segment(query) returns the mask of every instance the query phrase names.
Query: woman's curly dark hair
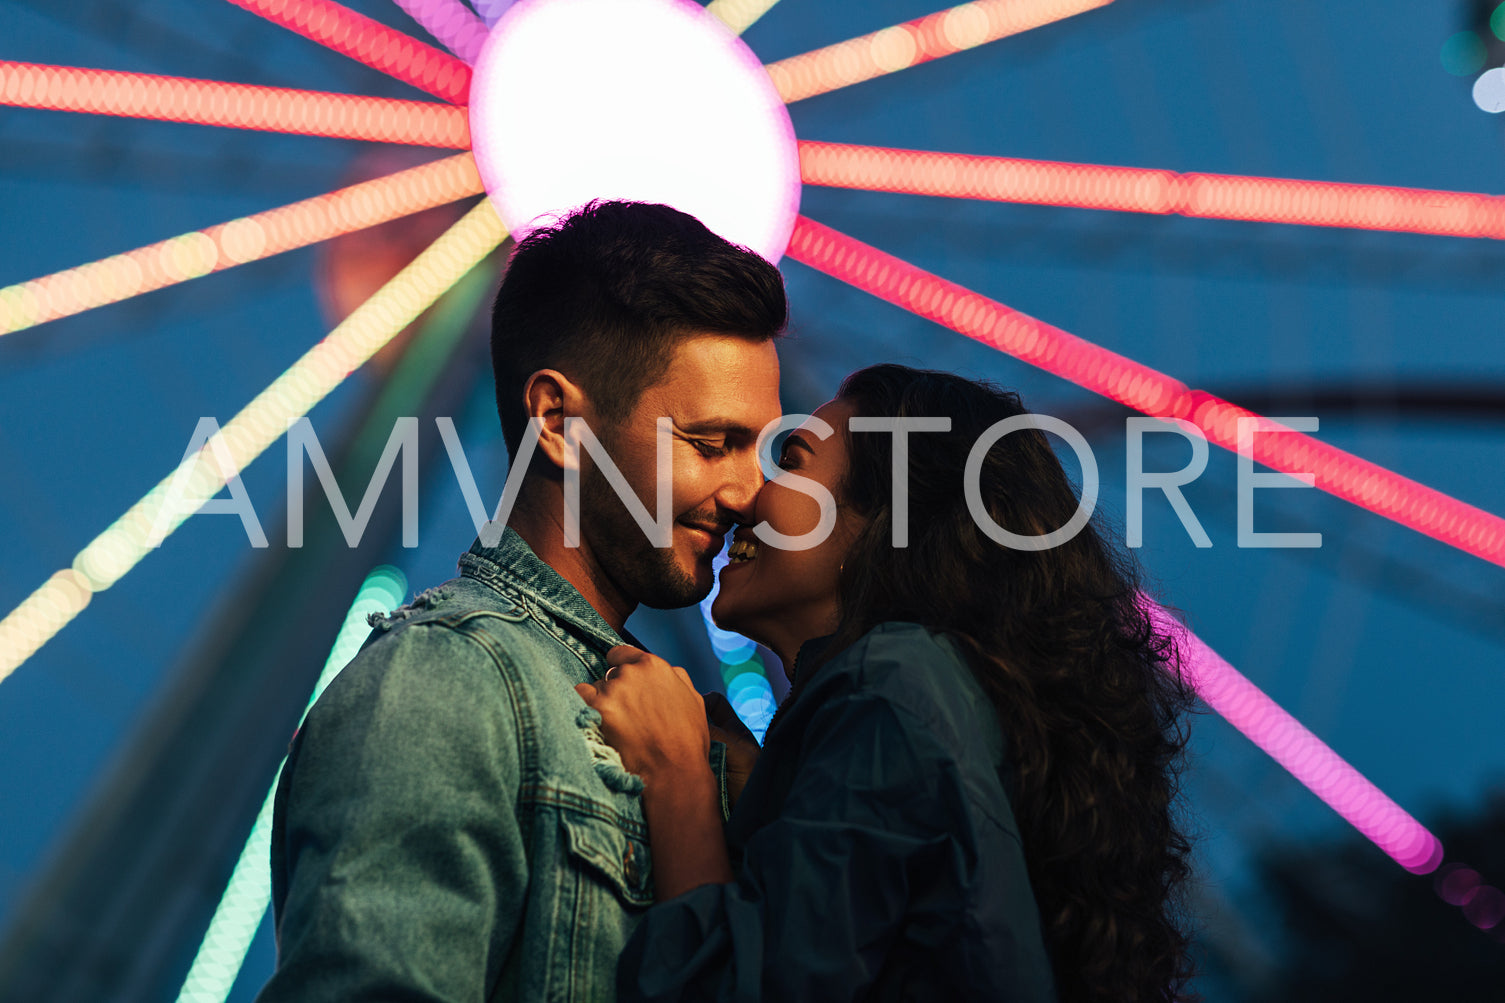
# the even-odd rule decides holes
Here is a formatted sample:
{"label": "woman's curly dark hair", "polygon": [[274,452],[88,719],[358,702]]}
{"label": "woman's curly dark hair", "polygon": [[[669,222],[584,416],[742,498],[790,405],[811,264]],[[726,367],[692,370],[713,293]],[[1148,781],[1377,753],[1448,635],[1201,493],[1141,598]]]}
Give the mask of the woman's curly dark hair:
{"label": "woman's curly dark hair", "polygon": [[[957,639],[998,710],[1017,775],[1015,816],[1062,1003],[1177,1000],[1190,978],[1189,938],[1181,927],[1181,890],[1190,872],[1190,843],[1178,825],[1178,779],[1188,737],[1184,717],[1192,702],[1172,639],[1157,629],[1140,595],[1135,561],[1110,545],[1094,520],[1064,544],[1038,551],[1010,549],[987,536],[968,510],[963,474],[972,445],[995,423],[1026,412],[1017,394],[947,373],[883,364],[855,372],[837,394],[867,417],[950,417],[949,433],[916,432],[909,439],[907,548],[892,547],[892,434],[847,432],[850,466],[838,497],[870,520],[846,557],[841,577],[840,626],[826,652],[840,651],[882,621],[913,621]],[[1028,427],[997,440],[980,464],[980,496],[993,522],[1017,535],[1043,535],[1064,526],[1078,508],[1078,497],[1043,433]]]}

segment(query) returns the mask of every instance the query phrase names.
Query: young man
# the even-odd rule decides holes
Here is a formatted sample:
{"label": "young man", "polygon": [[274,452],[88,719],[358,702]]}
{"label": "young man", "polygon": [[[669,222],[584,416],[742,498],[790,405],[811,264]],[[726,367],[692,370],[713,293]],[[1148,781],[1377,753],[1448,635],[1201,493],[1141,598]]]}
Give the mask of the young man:
{"label": "young man", "polygon": [[[733,522],[747,521],[762,477],[755,451],[757,434],[780,414],[775,339],[784,329],[787,306],[778,270],[669,207],[619,202],[594,204],[519,243],[494,306],[492,350],[501,425],[514,463],[529,463],[508,526],[494,547],[478,541],[460,559],[461,577],[426,592],[386,619],[314,707],[295,739],[276,795],[272,861],[279,964],[260,1002],[378,1000],[610,1000],[620,948],[653,892],[637,778],[624,772],[573,686],[603,677],[608,648],[633,641],[623,624],[639,603],[662,608],[693,604],[709,593],[713,559]],[[667,417],[672,469],[669,546],[656,548],[588,449],[577,448],[574,418],[584,419],[648,514],[657,515],[656,421]],[[569,546],[567,473],[579,456],[578,546]]]}

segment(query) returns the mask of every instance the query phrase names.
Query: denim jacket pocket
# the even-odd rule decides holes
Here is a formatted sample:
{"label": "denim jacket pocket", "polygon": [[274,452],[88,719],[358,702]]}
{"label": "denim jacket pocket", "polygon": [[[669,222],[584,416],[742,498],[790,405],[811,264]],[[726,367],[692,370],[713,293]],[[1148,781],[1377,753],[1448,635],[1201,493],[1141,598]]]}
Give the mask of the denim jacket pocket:
{"label": "denim jacket pocket", "polygon": [[651,860],[646,842],[631,835],[609,822],[590,815],[566,810],[561,813],[560,824],[564,831],[567,850],[574,859],[599,876],[629,906],[647,906],[653,903]]}

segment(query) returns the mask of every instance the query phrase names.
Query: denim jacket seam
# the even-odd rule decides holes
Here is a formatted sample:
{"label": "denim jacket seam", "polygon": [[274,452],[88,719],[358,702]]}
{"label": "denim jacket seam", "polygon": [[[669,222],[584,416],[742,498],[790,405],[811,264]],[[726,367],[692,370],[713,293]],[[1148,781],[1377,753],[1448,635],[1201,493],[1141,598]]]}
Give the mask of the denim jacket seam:
{"label": "denim jacket seam", "polygon": [[505,569],[474,553],[462,554],[459,563],[462,576],[471,578],[492,589],[525,609],[558,639],[564,641],[588,669],[594,673],[598,670],[573,646],[579,642],[546,619],[573,626],[587,633],[600,642],[615,642],[613,638],[560,606],[536,590],[516,581]]}
{"label": "denim jacket seam", "polygon": [[445,624],[457,634],[468,639],[489,655],[506,690],[517,724],[516,733],[519,761],[519,791],[538,775],[537,754],[537,731],[533,709],[526,693],[526,688],[516,667],[489,635],[482,631],[465,626],[480,617],[467,617],[457,624]]}

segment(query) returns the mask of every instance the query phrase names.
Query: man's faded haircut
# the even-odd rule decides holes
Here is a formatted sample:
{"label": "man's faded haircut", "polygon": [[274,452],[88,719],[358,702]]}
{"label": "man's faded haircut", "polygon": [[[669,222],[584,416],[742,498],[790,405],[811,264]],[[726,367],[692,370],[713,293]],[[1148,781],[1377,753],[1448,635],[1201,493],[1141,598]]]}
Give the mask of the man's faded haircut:
{"label": "man's faded haircut", "polygon": [[780,272],[765,259],[714,234],[694,217],[665,205],[619,201],[595,201],[552,225],[534,230],[515,248],[493,307],[491,347],[499,415],[506,445],[514,459],[528,422],[522,388],[531,374],[546,367],[560,371],[582,387],[601,419],[615,426],[627,418],[644,390],[664,376],[678,341],[699,333],[727,334],[760,342],[781,336],[787,322],[788,305]]}

